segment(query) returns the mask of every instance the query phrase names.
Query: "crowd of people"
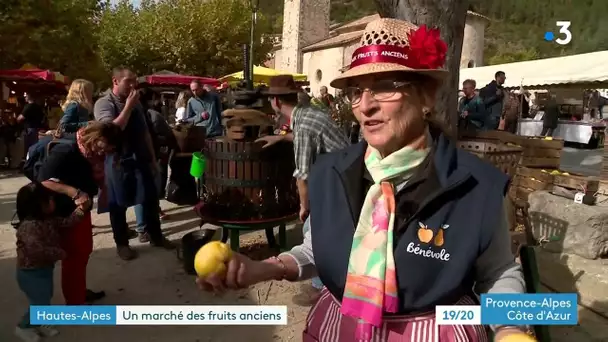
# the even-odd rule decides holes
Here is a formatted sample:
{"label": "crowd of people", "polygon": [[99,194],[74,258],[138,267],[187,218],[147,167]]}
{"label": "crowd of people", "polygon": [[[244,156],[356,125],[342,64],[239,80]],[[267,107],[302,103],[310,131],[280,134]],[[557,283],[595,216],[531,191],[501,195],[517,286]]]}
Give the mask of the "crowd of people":
{"label": "crowd of people", "polygon": [[[228,262],[226,272],[196,279],[201,289],[215,292],[245,288],[266,280],[311,281],[293,301],[312,306],[303,336],[304,341],[434,340],[436,305],[474,305],[482,293],[525,293],[522,270],[512,254],[505,204],[508,176],[458,147],[435,117],[435,94],[445,78],[445,56],[424,60],[426,44],[409,44],[418,30],[429,30],[401,20],[382,18],[368,23],[363,36],[385,31],[377,41],[363,40],[349,69],[329,84],[342,92],[357,121],[364,139],[353,144],[324,108],[336,107],[336,99],[322,91],[321,106],[312,106],[303,100],[302,90],[290,75],[274,76],[264,91],[274,112],[290,126],[288,132],[258,138],[267,146],[283,141],[293,141],[296,180],[300,202],[299,218],[304,224],[304,241],[287,252],[258,262],[236,252]],[[136,90],[136,75],[126,67],[113,70],[111,90],[93,104],[91,84],[84,81],[72,84],[60,130],[61,136],[45,138],[30,147],[45,146],[45,151],[32,170],[32,182],[19,190],[17,197],[17,241],[18,262],[17,281],[32,305],[49,305],[53,294],[53,269],[57,261],[62,261],[62,290],[67,304],[81,305],[99,299],[104,293],[87,290],[86,267],[92,248],[91,208],[96,195],[98,212],[109,214],[118,256],[125,261],[138,256],[128,242],[133,237],[126,221],[126,208],[137,206],[139,239],[162,249],[175,248],[161,233],[159,201],[162,195],[162,156],[170,146],[169,126],[149,95]],[[511,96],[503,88],[505,74],[498,72],[495,80],[478,93],[473,80],[464,81],[464,97],[458,104],[463,123],[477,129],[513,128],[506,111],[512,112]],[[220,98],[195,80],[190,86],[190,93],[180,93],[176,103],[176,120],[205,127],[210,137],[222,135]],[[470,325],[439,325],[439,341],[488,341],[487,327]],[[52,327],[31,326],[27,312],[15,330],[24,342],[58,334]],[[496,339],[525,334],[519,326],[492,326]],[[362,57],[369,48],[385,52],[391,58]],[[444,42],[438,38],[432,43],[434,52],[447,50]]]}
{"label": "crowd of people", "polygon": [[[92,220],[93,198],[97,195],[97,212],[109,215],[118,257],[127,261],[137,257],[136,251],[130,247],[129,240],[137,236],[139,240],[164,249],[173,249],[174,245],[162,235],[161,227],[162,212],[159,201],[164,195],[168,171],[167,155],[170,151],[179,149],[176,138],[158,99],[151,91],[137,90],[137,77],[129,68],[120,67],[113,69],[111,89],[94,101],[94,85],[85,79],[73,80],[61,109],[63,113],[54,132],[39,139],[39,132],[46,127],[30,125],[25,129],[28,155],[22,170],[32,181],[18,191],[17,198],[17,281],[32,305],[50,305],[53,289],[53,270],[57,261],[62,263],[61,285],[66,305],[80,305],[104,298],[105,292],[89,290],[86,283],[86,268],[93,247]],[[275,112],[303,134],[294,136],[290,128],[286,134],[261,138],[270,145],[284,139],[293,141],[296,151],[296,177],[302,205],[299,217],[305,220],[309,212],[306,178],[317,155],[341,149],[348,145],[347,140],[324,109],[302,104],[297,95],[303,91],[289,75],[275,78],[265,92]],[[211,87],[194,80],[188,90],[180,92],[176,102],[175,123],[204,126],[208,137],[222,136],[221,114],[222,110],[221,99]],[[58,332],[50,326],[31,326],[27,312],[16,328],[16,334],[25,341],[38,341],[41,337],[54,335]],[[42,110],[35,112],[28,106],[17,120],[35,118],[42,122]],[[135,231],[130,230],[125,216],[128,207],[134,207],[136,219]]]}
{"label": "crowd of people", "polygon": [[[459,130],[501,130],[516,134],[518,127],[519,118],[527,118],[533,113],[529,105],[529,93],[520,87],[518,94],[514,91],[509,91],[503,87],[506,80],[506,73],[499,71],[494,74],[494,80],[477,91],[477,85],[475,80],[469,79],[465,80],[462,85],[462,95],[458,102]],[[560,112],[555,93],[549,91],[549,96],[543,107],[543,123],[542,136],[552,136],[555,129],[557,128]]]}
{"label": "crowd of people", "polygon": [[13,170],[19,169],[28,149],[37,139],[38,131],[46,128],[55,118],[54,114],[61,110],[58,102],[56,98],[50,98],[45,101],[43,101],[34,94],[30,93],[25,93],[23,97],[18,99],[17,103],[12,104],[8,104],[0,114],[0,167],[6,167]]}
{"label": "crowd of people", "polygon": [[[162,163],[162,154],[175,143],[170,140],[171,128],[154,107],[150,96],[145,93],[141,98],[136,86],[136,75],[127,68],[120,67],[113,70],[111,89],[93,104],[93,84],[84,80],[75,80],[70,88],[63,108],[64,112],[55,135],[44,137],[38,142],[38,130],[30,146],[28,159],[24,166],[24,173],[30,177],[32,182],[20,189],[17,195],[17,227],[18,283],[32,305],[49,305],[52,296],[53,270],[55,263],[62,260],[61,284],[65,302],[69,305],[82,305],[102,298],[106,293],[87,289],[86,270],[93,243],[91,214],[93,199],[96,195],[98,213],[109,213],[110,220],[118,256],[124,260],[131,260],[138,255],[128,244],[134,233],[128,227],[126,216],[127,207],[135,207],[140,241],[149,241],[152,246],[171,250],[175,246],[163,236],[160,221],[161,178],[166,176]],[[31,327],[27,312],[15,333],[25,341],[37,341],[42,336],[55,335],[56,331],[49,327]]]}

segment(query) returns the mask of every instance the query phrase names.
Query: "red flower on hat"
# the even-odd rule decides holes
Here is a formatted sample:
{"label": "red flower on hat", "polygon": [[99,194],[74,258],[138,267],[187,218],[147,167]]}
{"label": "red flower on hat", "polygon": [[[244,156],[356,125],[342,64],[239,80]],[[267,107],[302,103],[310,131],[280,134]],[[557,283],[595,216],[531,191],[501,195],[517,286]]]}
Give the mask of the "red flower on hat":
{"label": "red flower on hat", "polygon": [[410,55],[410,61],[415,63],[417,68],[422,69],[437,69],[444,66],[447,52],[447,44],[441,39],[439,30],[434,28],[430,29],[425,25],[421,25],[417,30],[408,32]]}

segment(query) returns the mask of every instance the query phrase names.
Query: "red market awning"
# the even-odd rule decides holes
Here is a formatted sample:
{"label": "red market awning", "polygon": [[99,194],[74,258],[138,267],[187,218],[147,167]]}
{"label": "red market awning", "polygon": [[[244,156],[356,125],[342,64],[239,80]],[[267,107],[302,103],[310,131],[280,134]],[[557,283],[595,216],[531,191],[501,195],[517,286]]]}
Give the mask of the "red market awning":
{"label": "red market awning", "polygon": [[9,81],[14,81],[25,80],[36,81],[55,82],[63,84],[68,84],[68,80],[66,76],[62,75],[61,73],[55,72],[49,70],[35,69],[14,69],[12,70],[0,70],[0,80]]}
{"label": "red market awning", "polygon": [[216,87],[220,86],[220,82],[216,79],[207,77],[192,76],[176,74],[156,74],[152,75],[148,75],[141,78],[139,83],[143,83],[152,86],[188,86],[193,80],[197,80],[203,84],[207,84]]}

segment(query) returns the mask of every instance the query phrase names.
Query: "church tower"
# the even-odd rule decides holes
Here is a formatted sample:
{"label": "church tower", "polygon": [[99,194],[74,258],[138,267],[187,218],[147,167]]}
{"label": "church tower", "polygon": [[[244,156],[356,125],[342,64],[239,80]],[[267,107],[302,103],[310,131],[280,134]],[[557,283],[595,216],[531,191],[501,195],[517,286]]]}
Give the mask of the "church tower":
{"label": "church tower", "polygon": [[302,48],[329,37],[330,19],[330,0],[284,0],[284,17],[280,57],[277,61],[277,69],[293,73],[302,73]]}

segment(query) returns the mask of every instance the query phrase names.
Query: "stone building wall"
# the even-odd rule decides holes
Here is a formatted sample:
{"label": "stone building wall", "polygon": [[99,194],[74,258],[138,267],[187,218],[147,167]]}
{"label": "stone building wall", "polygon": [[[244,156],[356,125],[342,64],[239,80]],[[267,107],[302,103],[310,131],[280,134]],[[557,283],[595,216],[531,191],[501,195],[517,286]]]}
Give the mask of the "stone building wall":
{"label": "stone building wall", "polygon": [[360,47],[360,41],[358,40],[352,43],[351,43],[344,48],[343,58],[342,63],[342,67],[346,67],[350,65],[352,59],[352,55],[357,48]]}
{"label": "stone building wall", "polygon": [[484,65],[483,61],[484,57],[484,43],[485,29],[488,23],[486,19],[478,17],[474,15],[467,15],[467,19],[465,24],[464,35],[460,67],[462,68],[479,67]]}
{"label": "stone building wall", "polygon": [[284,18],[282,40],[281,38],[282,49],[280,59],[277,58],[275,63],[279,69],[294,73],[301,73],[303,69],[303,58],[301,53],[301,49],[306,46],[324,39],[329,36],[330,19],[330,0],[285,0],[284,5]]}
{"label": "stone building wall", "polygon": [[303,73],[307,75],[310,86],[311,92],[314,96],[318,96],[320,87],[325,86],[333,93],[332,88],[329,87],[329,83],[335,78],[341,74],[342,63],[345,48],[341,47],[330,48],[304,53],[303,58]]}

